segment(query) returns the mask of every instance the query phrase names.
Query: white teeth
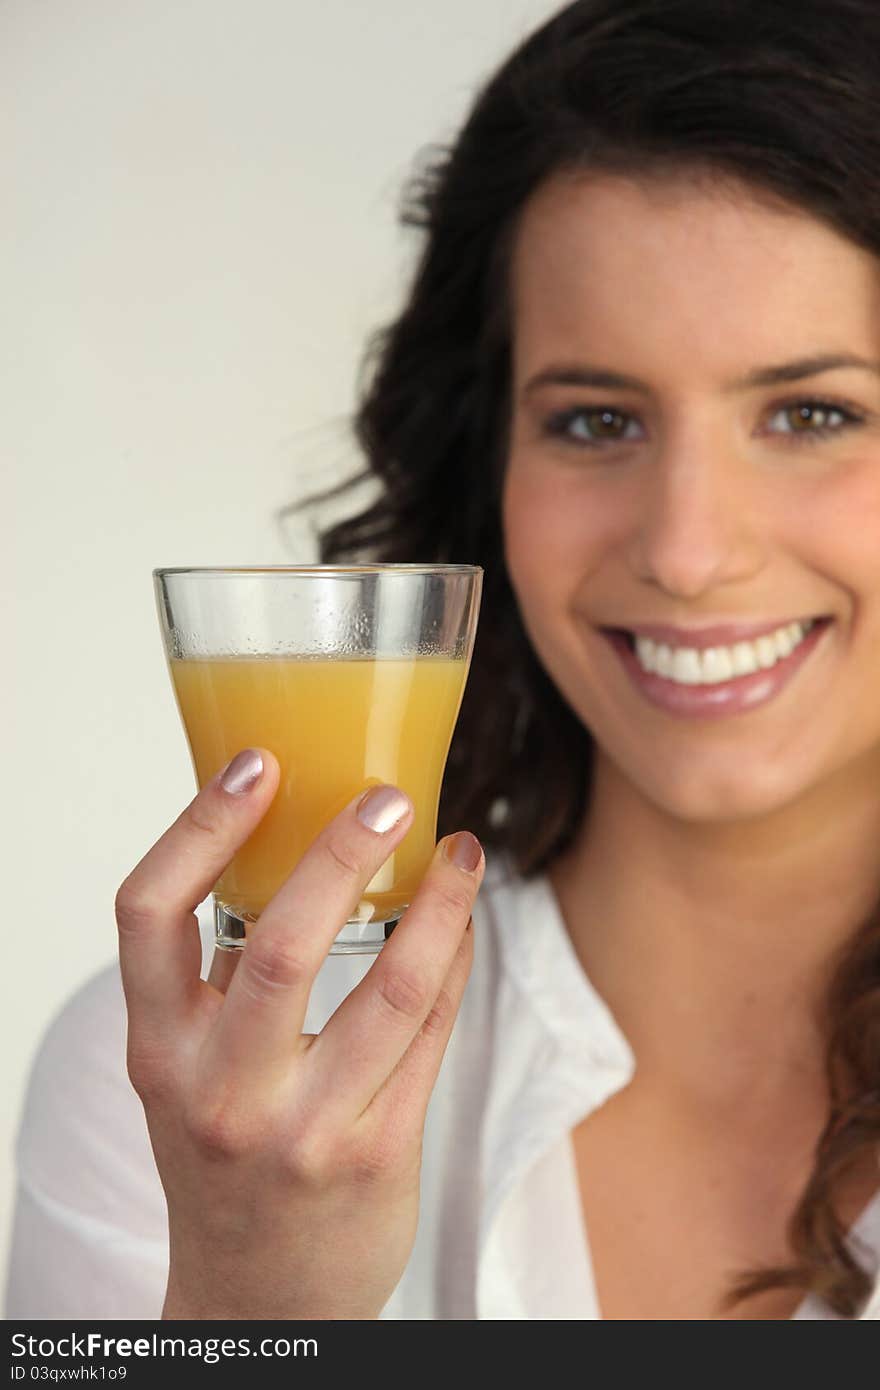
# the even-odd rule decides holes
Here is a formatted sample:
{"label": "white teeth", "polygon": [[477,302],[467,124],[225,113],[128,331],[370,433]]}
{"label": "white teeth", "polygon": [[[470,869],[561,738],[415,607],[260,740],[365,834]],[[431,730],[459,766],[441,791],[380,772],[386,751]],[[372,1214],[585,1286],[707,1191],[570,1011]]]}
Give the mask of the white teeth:
{"label": "white teeth", "polygon": [[752,673],[759,669],[758,654],[751,643],[743,641],[736,644],[733,649],[733,676],[738,676]]}
{"label": "white teeth", "polygon": [[734,674],[734,660],[731,652],[725,648],[709,648],[702,653],[702,667],[703,679],[713,683],[718,682],[732,678]]}
{"label": "white teeth", "polygon": [[775,644],[778,655],[783,658],[790,655],[796,643],[794,638],[789,628],[782,628],[775,635]]}
{"label": "white teeth", "polygon": [[755,640],[755,646],[760,664],[763,669],[769,669],[776,664],[778,657],[774,635],[763,635]]}
{"label": "white teeth", "polygon": [[695,649],[677,648],[671,652],[671,678],[681,683],[688,684],[696,684],[702,681],[700,654]]}
{"label": "white teeth", "polygon": [[796,621],[752,641],[741,641],[730,647],[716,647],[700,650],[683,647],[672,648],[664,643],[655,643],[652,639],[639,636],[635,639],[636,656],[643,669],[683,684],[714,684],[763,669],[770,669],[779,660],[790,655],[814,625],[814,619],[802,623]]}

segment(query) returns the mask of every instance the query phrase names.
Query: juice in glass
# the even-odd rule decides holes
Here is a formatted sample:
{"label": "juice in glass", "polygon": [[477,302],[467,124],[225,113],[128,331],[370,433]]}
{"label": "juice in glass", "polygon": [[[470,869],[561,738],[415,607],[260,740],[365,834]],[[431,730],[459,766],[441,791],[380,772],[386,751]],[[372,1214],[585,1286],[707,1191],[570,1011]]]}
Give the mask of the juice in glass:
{"label": "juice in glass", "polygon": [[251,656],[175,658],[169,662],[175,691],[190,743],[198,784],[202,786],[242,747],[267,746],[278,759],[281,771],[278,793],[263,820],[214,887],[216,897],[246,920],[255,921],[320,831],[362,789],[387,781],[407,792],[415,808],[415,819],[405,838],[369,883],[356,914],[362,921],[391,917],[409,905],[434,851],[438,803],[445,763],[464,689],[469,660],[430,655],[397,658],[375,657]]}

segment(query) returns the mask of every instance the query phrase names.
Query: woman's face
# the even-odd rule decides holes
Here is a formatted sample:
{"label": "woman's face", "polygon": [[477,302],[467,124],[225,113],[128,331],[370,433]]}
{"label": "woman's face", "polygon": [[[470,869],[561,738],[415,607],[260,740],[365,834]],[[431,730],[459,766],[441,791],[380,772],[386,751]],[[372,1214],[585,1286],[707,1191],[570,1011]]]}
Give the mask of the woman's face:
{"label": "woman's face", "polygon": [[[525,626],[543,665],[606,756],[651,800],[684,819],[726,820],[766,813],[836,775],[846,778],[856,760],[880,757],[880,276],[876,259],[807,214],[775,208],[741,187],[604,176],[552,180],[539,190],[524,210],[511,263],[514,341],[512,437],[502,502],[506,560]],[[817,358],[863,358],[864,362],[821,369]],[[794,622],[822,619],[804,638]],[[602,629],[624,630],[640,639],[608,636]]]}

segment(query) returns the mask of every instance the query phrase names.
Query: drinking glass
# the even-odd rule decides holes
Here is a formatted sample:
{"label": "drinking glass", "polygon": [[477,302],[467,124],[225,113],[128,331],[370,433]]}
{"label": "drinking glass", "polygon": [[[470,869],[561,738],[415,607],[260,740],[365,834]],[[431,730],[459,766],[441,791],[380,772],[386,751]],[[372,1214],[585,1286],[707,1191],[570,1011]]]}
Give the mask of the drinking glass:
{"label": "drinking glass", "polygon": [[391,782],[409,794],[415,818],[404,839],[368,884],[355,912],[341,928],[330,954],[377,952],[413,897],[435,849],[438,804],[446,761],[466,682],[477,624],[483,570],[473,565],[363,564],[219,568],[162,568],[153,572],[158,611],[171,678],[200,788],[241,749],[256,745],[271,749],[281,765],[278,792],[262,821],[213,888],[216,945],[229,951],[245,947],[247,932],[317,835],[361,790]]}

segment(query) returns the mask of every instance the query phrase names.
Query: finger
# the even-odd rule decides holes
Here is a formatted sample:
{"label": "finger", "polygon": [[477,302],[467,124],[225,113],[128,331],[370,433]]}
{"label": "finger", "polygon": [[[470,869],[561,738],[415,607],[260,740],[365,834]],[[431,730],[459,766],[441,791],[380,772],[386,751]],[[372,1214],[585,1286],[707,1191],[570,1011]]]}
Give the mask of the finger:
{"label": "finger", "polygon": [[473,961],[474,931],[471,919],[436,1000],[425,1021],[408,1048],[363,1115],[362,1120],[380,1127],[390,1141],[406,1145],[423,1132],[427,1109],[459,1011]]}
{"label": "finger", "polygon": [[317,837],[251,931],[207,1045],[206,1065],[221,1068],[228,1079],[233,1072],[242,1086],[266,1086],[287,1073],[296,1053],[313,981],[344,921],[353,916],[366,887],[412,825],[414,809],[409,798],[395,787],[378,786],[355,798]]}
{"label": "finger", "polygon": [[317,1097],[323,1095],[341,1123],[349,1122],[363,1113],[430,1017],[463,940],[486,865],[479,842],[466,831],[441,841],[416,896],[368,973],[339,1006],[311,1050],[308,1088]]}
{"label": "finger", "polygon": [[241,752],[206,785],[127,877],[117,893],[116,904],[121,974],[132,1025],[165,1027],[188,1007],[197,991],[201,966],[201,949],[194,909],[206,897],[239,848],[253,832],[276,793],[280,766],[269,750],[258,749]]}

